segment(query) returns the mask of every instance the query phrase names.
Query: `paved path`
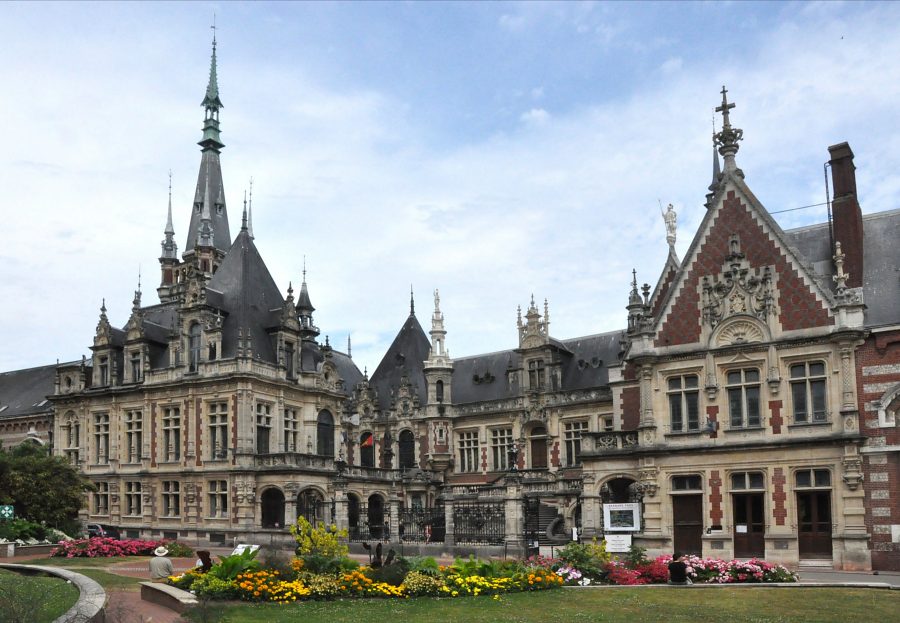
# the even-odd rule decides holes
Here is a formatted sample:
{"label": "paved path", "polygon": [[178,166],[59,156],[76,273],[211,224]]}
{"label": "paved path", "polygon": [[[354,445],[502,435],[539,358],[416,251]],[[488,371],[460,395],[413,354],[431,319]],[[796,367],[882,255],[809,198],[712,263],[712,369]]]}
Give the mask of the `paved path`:
{"label": "paved path", "polygon": [[817,583],[840,584],[886,584],[895,589],[900,589],[900,572],[881,571],[876,574],[872,572],[849,572],[826,569],[800,569],[800,583]]}

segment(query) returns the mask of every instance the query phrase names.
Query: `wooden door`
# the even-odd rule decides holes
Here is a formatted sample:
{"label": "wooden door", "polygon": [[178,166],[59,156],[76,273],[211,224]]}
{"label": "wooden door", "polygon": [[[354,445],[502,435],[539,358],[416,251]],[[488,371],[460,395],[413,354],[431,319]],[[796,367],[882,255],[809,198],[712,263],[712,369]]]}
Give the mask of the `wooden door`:
{"label": "wooden door", "polygon": [[531,452],[531,465],[532,469],[545,469],[548,467],[547,454],[547,442],[545,438],[535,438],[530,440]]}
{"label": "wooden door", "polygon": [[798,519],[798,538],[799,555],[801,559],[832,559],[832,527],[830,491],[806,491],[797,493]]}
{"label": "wooden door", "polygon": [[702,495],[679,495],[672,496],[673,516],[674,551],[702,556],[703,513],[702,506]]}
{"label": "wooden door", "polygon": [[734,558],[742,558],[764,557],[765,552],[764,493],[749,493],[747,494],[733,494],[733,503],[734,515],[733,519]]}

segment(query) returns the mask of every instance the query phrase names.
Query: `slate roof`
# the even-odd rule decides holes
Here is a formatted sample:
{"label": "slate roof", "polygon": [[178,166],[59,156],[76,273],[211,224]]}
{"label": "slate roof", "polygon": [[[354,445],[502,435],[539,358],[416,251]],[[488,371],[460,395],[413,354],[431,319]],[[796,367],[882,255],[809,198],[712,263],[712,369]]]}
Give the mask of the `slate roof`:
{"label": "slate roof", "polygon": [[[863,215],[864,255],[863,261],[864,265],[863,296],[867,308],[865,316],[866,327],[875,327],[900,322],[900,209],[878,213]],[[835,284],[831,278],[834,272],[828,223],[823,223],[786,231],[786,235],[800,252],[811,264],[823,283],[833,290]]]}
{"label": "slate roof", "polygon": [[277,326],[280,313],[284,304],[284,300],[247,230],[242,228],[217,271],[207,285],[207,299],[208,303],[228,313],[223,322],[223,332],[222,357],[228,358],[236,356],[239,328],[246,335],[248,327],[252,338],[253,358],[276,364],[276,357],[267,328]]}
{"label": "slate roof", "polygon": [[401,378],[404,374],[408,375],[410,381],[416,388],[416,392],[421,404],[425,404],[427,391],[424,373],[424,362],[428,357],[430,350],[430,342],[414,313],[411,313],[400,330],[370,379],[370,386],[377,390],[379,408],[384,411],[390,407],[391,389],[399,387]]}
{"label": "slate roof", "polygon": [[0,375],[0,419],[39,414],[51,412],[51,405],[46,397],[53,394],[56,375],[56,364],[38,367],[1,373]]}
{"label": "slate roof", "polygon": [[[205,196],[207,177],[209,178],[209,193],[211,204],[209,208],[212,229],[214,233],[213,242],[214,247],[225,253],[232,244],[231,240],[225,200],[219,152],[211,149],[206,149],[202,152],[200,168],[185,248],[185,252],[194,249],[200,227],[201,211],[197,209],[196,205],[202,205]],[[215,204],[221,204],[221,214],[217,211]]]}
{"label": "slate roof", "polygon": [[[515,350],[506,350],[453,360],[453,377],[452,394],[454,403],[459,404],[507,399],[520,395],[523,389],[510,383],[508,371],[521,367],[521,355]],[[552,340],[561,349],[562,361],[562,380],[561,391],[606,387],[609,383],[608,366],[619,362],[620,341],[624,336],[623,330],[563,340]]]}

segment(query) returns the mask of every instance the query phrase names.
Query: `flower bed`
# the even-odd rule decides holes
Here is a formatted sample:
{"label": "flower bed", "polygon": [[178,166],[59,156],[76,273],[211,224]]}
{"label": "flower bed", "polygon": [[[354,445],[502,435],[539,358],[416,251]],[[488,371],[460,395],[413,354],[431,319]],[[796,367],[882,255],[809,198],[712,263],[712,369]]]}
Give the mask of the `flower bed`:
{"label": "flower bed", "polygon": [[194,553],[186,546],[175,542],[131,539],[121,540],[103,537],[90,538],[65,541],[61,541],[56,549],[52,552],[50,556],[71,558],[78,557],[110,557],[140,555],[151,555],[158,546],[166,546],[172,556],[190,556]]}

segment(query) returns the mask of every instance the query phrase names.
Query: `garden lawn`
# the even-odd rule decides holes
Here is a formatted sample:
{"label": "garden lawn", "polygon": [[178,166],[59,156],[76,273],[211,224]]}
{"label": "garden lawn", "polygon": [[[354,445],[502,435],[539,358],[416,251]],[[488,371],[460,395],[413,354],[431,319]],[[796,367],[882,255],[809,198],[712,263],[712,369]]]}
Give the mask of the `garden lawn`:
{"label": "garden lawn", "polygon": [[872,589],[791,588],[769,587],[700,589],[664,587],[564,589],[503,595],[498,601],[486,596],[449,599],[421,598],[402,600],[359,599],[330,602],[313,601],[287,605],[265,604],[232,604],[224,606],[213,602],[193,613],[192,621],[210,620],[233,623],[294,622],[301,620],[305,623],[358,623],[362,621],[394,621],[432,623],[474,623],[503,622],[542,623],[612,622],[633,623],[643,621],[730,623],[746,621],[756,623],[845,623],[895,620],[900,609],[900,591]]}
{"label": "garden lawn", "polygon": [[49,623],[68,611],[78,599],[79,591],[75,586],[59,578],[37,575],[27,575],[0,569],[0,621],[8,621],[12,623]]}

